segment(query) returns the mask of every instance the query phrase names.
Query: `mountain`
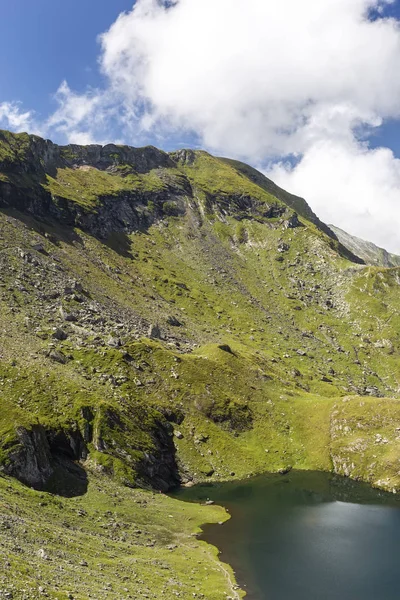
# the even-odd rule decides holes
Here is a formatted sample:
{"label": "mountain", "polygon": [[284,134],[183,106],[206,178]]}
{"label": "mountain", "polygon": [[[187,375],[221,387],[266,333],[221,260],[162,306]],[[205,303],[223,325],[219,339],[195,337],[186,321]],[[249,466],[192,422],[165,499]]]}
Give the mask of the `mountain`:
{"label": "mountain", "polygon": [[372,243],[351,235],[337,227],[330,225],[330,229],[334,232],[338,240],[351,252],[363,259],[366,264],[391,268],[400,266],[400,256],[388,252],[384,249],[379,247]]}
{"label": "mountain", "polygon": [[1,588],[14,597],[49,597],[158,598],[179,594],[183,597],[238,598],[231,570],[217,561],[215,552],[192,537],[201,522],[225,520],[223,509],[181,503],[157,492],[198,481],[221,481],[267,471],[286,471],[291,468],[332,471],[391,491],[399,489],[400,270],[367,266],[341,243],[336,233],[318,219],[304,201],[283,191],[251,167],[200,151],[182,150],[168,154],[152,147],[58,145],[35,136],[0,132],[0,496],[1,546],[7,568],[0,575]]}

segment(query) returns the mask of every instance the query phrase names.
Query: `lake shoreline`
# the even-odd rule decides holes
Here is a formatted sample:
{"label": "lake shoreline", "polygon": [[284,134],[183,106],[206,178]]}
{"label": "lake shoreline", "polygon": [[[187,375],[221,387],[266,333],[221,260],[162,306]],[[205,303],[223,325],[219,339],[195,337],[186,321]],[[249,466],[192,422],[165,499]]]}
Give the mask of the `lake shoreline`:
{"label": "lake shoreline", "polygon": [[[199,539],[218,548],[220,564],[228,565],[234,574],[237,584],[246,595],[246,600],[263,600],[267,592],[260,584],[257,563],[261,558],[251,559],[256,544],[263,548],[267,555],[271,554],[272,561],[277,560],[274,554],[278,554],[281,535],[270,516],[271,521],[268,525],[274,533],[277,552],[273,552],[267,540],[272,531],[268,527],[266,536],[261,535],[263,523],[256,523],[255,532],[256,541],[251,541],[251,529],[254,525],[246,512],[251,512],[252,501],[254,514],[262,515],[264,499],[267,504],[272,501],[272,512],[277,519],[281,517],[283,508],[289,509],[288,516],[292,519],[291,510],[295,515],[304,511],[317,514],[325,511],[326,515],[319,525],[324,532],[334,514],[336,519],[333,533],[327,534],[326,546],[332,546],[332,537],[337,545],[329,549],[339,562],[342,554],[341,545],[344,539],[347,543],[356,543],[359,532],[355,533],[353,540],[347,540],[341,519],[345,520],[358,514],[360,510],[371,518],[379,519],[381,514],[385,515],[385,509],[393,507],[395,515],[400,514],[400,499],[389,492],[374,488],[363,482],[358,482],[330,473],[294,470],[284,474],[270,474],[260,475],[241,481],[202,484],[179,491],[178,497],[182,500],[204,503],[209,499],[222,506],[231,517],[221,525],[204,523]],[[317,532],[314,546],[324,548],[324,533],[319,537]],[[248,548],[244,550],[243,539],[248,537]],[[302,576],[294,569],[294,578]],[[282,581],[282,587],[288,587],[288,582]],[[289,532],[283,530],[283,540]],[[335,533],[337,529],[343,533],[339,536]],[[360,585],[359,581],[354,581],[354,586]],[[280,582],[272,583],[279,588]],[[271,594],[274,599],[281,597]],[[336,599],[340,595],[331,597]]]}

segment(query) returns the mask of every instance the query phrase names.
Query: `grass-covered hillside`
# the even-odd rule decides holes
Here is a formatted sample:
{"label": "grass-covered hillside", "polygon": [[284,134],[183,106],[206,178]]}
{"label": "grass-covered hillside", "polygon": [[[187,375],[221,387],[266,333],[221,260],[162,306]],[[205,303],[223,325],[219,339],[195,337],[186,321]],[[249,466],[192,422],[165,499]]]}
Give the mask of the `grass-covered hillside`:
{"label": "grass-covered hillside", "polygon": [[152,147],[141,149],[117,146],[60,147],[31,135],[0,132],[0,495],[1,559],[8,568],[0,574],[0,584],[12,597],[91,598],[238,598],[229,568],[217,563],[215,551],[190,537],[202,521],[224,520],[223,510],[184,504],[144,489],[165,492],[180,482],[215,481],[292,468],[331,470],[391,490],[400,489],[400,269],[370,267],[346,250],[300,199],[287,195],[249,167],[201,152],[183,151],[167,154]]}

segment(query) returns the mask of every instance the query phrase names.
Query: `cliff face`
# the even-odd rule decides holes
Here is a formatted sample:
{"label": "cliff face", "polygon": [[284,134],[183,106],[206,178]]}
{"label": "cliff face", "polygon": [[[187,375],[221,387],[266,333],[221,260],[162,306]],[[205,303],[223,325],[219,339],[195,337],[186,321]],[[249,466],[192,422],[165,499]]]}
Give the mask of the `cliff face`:
{"label": "cliff face", "polygon": [[315,216],[304,200],[291,196],[245,164],[213,157],[206,152],[185,150],[167,154],[152,147],[140,149],[117,146],[61,147],[31,135],[0,133],[0,463],[2,470],[37,488],[56,489],[70,495],[84,491],[87,473],[101,472],[125,484],[168,490],[180,481],[217,480],[291,467],[330,470],[392,489],[400,487],[398,437],[400,344],[399,269],[366,268],[358,257],[341,245],[332,231]]}
{"label": "cliff face", "polygon": [[103,147],[94,145],[84,147],[75,145],[60,147],[47,140],[23,134],[13,136],[5,132],[0,137],[4,149],[0,156],[0,201],[4,208],[8,206],[42,219],[54,219],[66,226],[77,226],[103,239],[112,233],[131,233],[136,230],[144,230],[163,216],[184,214],[188,203],[198,203],[198,208],[215,208],[238,214],[242,212],[268,218],[285,215],[287,207],[258,188],[256,198],[249,193],[232,192],[229,203],[219,207],[218,199],[204,189],[204,207],[201,207],[194,195],[190,178],[180,169],[179,165],[192,165],[197,157],[192,151],[182,151],[169,155],[153,147],[138,148],[110,145]]}
{"label": "cliff face", "polygon": [[171,182],[174,176],[175,165],[168,155],[152,147],[140,149],[110,145],[106,146],[74,146],[60,147],[47,140],[24,134],[13,136],[5,132],[0,137],[3,150],[0,154],[0,201],[3,207],[11,207],[43,220],[54,220],[67,227],[80,227],[100,237],[105,237],[112,232],[128,231],[148,227],[157,215],[146,209],[152,200],[154,212],[162,212],[163,203],[172,200],[179,212],[179,200],[184,193],[190,191],[182,185],[172,186],[168,176],[172,169]]}

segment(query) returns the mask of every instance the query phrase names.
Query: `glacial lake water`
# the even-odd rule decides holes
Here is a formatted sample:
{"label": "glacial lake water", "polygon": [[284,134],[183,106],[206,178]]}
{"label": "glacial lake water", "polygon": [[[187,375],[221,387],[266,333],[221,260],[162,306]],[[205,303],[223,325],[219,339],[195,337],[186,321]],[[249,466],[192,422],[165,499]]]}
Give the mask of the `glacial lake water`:
{"label": "glacial lake water", "polygon": [[286,475],[266,475],[240,482],[198,486],[178,492],[180,500],[204,502],[207,498],[226,507],[232,518],[222,525],[207,525],[203,527],[202,539],[218,547],[221,553],[220,558],[232,566],[241,587],[247,591],[246,600],[400,600],[400,498],[373,489],[367,485],[325,473],[293,471]]}

